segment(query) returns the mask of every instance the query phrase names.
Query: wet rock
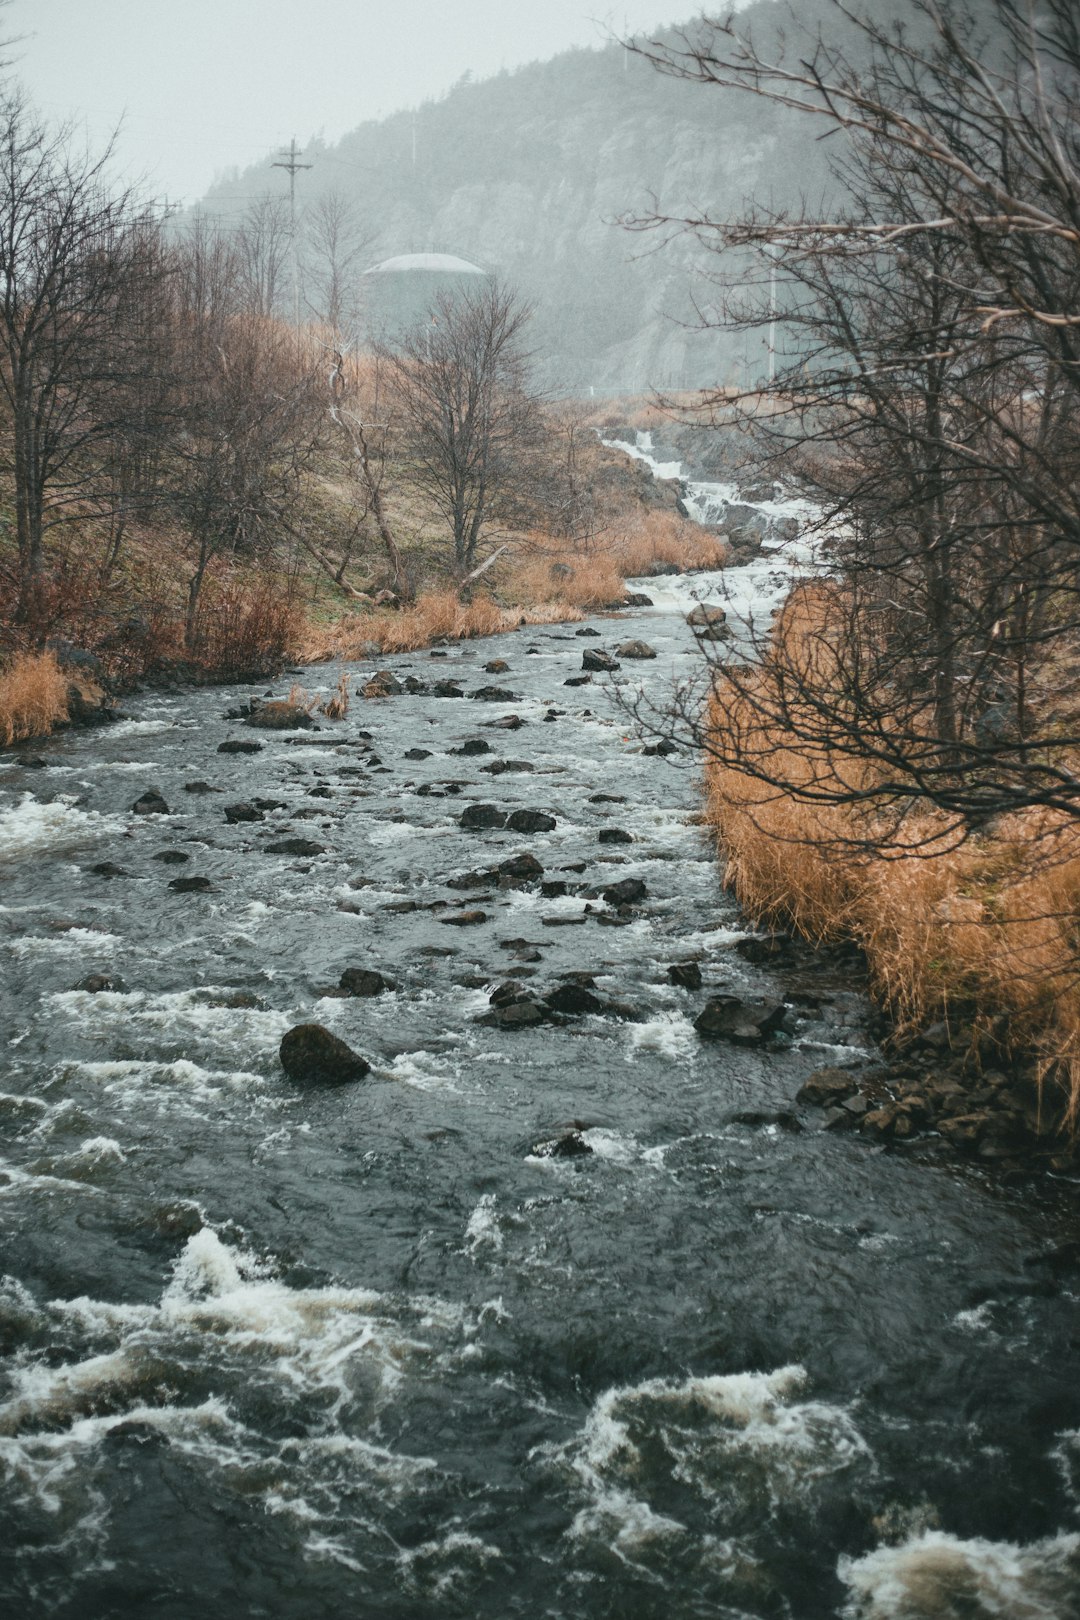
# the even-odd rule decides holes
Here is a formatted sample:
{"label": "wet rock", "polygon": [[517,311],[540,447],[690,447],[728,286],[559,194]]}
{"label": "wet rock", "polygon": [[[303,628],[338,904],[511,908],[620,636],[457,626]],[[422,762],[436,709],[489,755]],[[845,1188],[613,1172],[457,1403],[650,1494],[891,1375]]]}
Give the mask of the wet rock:
{"label": "wet rock", "polygon": [[179,894],[198,893],[210,893],[214,892],[213,886],[209,879],[204,876],[193,876],[174,879],[168,885],[169,889]]}
{"label": "wet rock", "polygon": [[250,991],[236,990],[209,998],[209,1005],[228,1010],[254,1010],[263,1011],[267,1010],[265,1002],[257,995]]}
{"label": "wet rock", "polygon": [[834,1067],[827,1067],[813,1072],[806,1080],[796,1094],[796,1101],[805,1105],[823,1107],[835,1105],[856,1092],[858,1088],[857,1077],[851,1072]]}
{"label": "wet rock", "polygon": [[626,796],[616,794],[602,793],[598,793],[590,796],[588,803],[599,804],[623,804],[627,802]]}
{"label": "wet rock", "polygon": [[112,862],[104,861],[91,866],[88,870],[95,875],[107,879],[126,877],[131,876],[127,870]]}
{"label": "wet rock", "polygon": [[242,754],[246,755],[258,753],[263,750],[264,744],[255,740],[229,739],[218,745],[217,752],[221,754]]}
{"label": "wet rock", "polygon": [[786,935],[770,935],[768,936],[748,936],[736,941],[733,948],[738,955],[749,964],[755,966],[790,966],[795,957],[792,942]]}
{"label": "wet rock", "polygon": [[405,692],[410,695],[422,695],[427,693],[428,687],[426,683],[411,675],[405,677],[404,686]]}
{"label": "wet rock", "polygon": [[469,891],[495,885],[498,881],[496,869],[486,869],[467,872],[446,880],[445,887],[459,891]]}
{"label": "wet rock", "polygon": [[525,852],[502,861],[495,869],[500,878],[513,882],[528,882],[538,880],[544,874],[544,867],[531,853]]}
{"label": "wet rock", "polygon": [[333,791],[326,784],[320,784],[308,790],[308,796],[323,799],[330,799],[334,797]]}
{"label": "wet rock", "polygon": [[520,716],[513,714],[495,720],[483,723],[488,727],[501,730],[516,731],[527,723]]}
{"label": "wet rock", "polygon": [[490,685],[476,690],[469,695],[473,700],[504,703],[518,701],[517,695],[507,689],[496,686]]}
{"label": "wet rock", "polygon": [[770,1111],[744,1110],[732,1115],[730,1122],[758,1129],[770,1127],[776,1127],[790,1134],[802,1133],[803,1127],[797,1116],[788,1111]]}
{"label": "wet rock", "polygon": [[632,835],[626,830],[615,827],[608,827],[600,829],[598,836],[598,843],[606,845],[613,845],[632,844],[634,840]]}
{"label": "wet rock", "polygon": [[256,798],[251,801],[257,811],[264,812],[269,812],[287,808],[286,802],[268,798]]}
{"label": "wet rock", "polygon": [[169,865],[186,864],[191,858],[189,854],[180,850],[166,849],[155,853],[151,859]]}
{"label": "wet rock", "polygon": [[938,1120],[937,1128],[941,1135],[955,1147],[964,1150],[972,1150],[977,1147],[985,1134],[991,1121],[991,1117],[985,1110]]}
{"label": "wet rock", "polygon": [[574,632],[575,636],[579,638],[600,638],[602,633],[591,627],[583,627]]}
{"label": "wet rock", "polygon": [[184,784],[184,791],[196,795],[202,795],[220,792],[221,790],[213,787],[205,781],[199,780]]}
{"label": "wet rock", "polygon": [[360,689],[360,695],[366,699],[378,699],[401,695],[404,690],[402,683],[389,671],[378,671]]}
{"label": "wet rock", "polygon": [[481,768],[485,774],[493,775],[531,773],[536,768],[531,761],[508,759],[506,760],[497,760],[486,766]]}
{"label": "wet rock", "polygon": [[444,925],[461,927],[481,925],[488,920],[488,914],[481,910],[470,910],[465,912],[438,919]]}
{"label": "wet rock", "polygon": [[470,757],[488,754],[493,751],[490,743],[483,739],[469,739],[462,746],[450,750],[450,754]]}
{"label": "wet rock", "polygon": [[546,1010],[533,1000],[524,1000],[493,1008],[490,1012],[481,1016],[476,1022],[485,1026],[509,1029],[531,1028],[544,1023],[547,1017]]}
{"label": "wet rock", "polygon": [[582,669],[587,671],[608,673],[617,671],[620,667],[613,656],[601,650],[586,649],[582,656]]}
{"label": "wet rock", "polygon": [[723,608],[715,604],[699,604],[686,616],[686,622],[692,629],[699,640],[723,640],[730,634],[726,624],[727,615]]}
{"label": "wet rock", "polygon": [[702,983],[702,975],[700,965],[696,962],[669,964],[667,975],[670,982],[678,987],[689,990],[696,990],[700,988]]}
{"label": "wet rock", "polygon": [[252,704],[251,711],[243,723],[250,727],[271,730],[319,730],[317,724],[303,705],[285,700],[278,700],[265,703]]}
{"label": "wet rock", "polygon": [[291,1079],[304,1082],[337,1084],[360,1080],[370,1072],[370,1064],[343,1041],[319,1024],[310,1023],[295,1026],[286,1033],[280,1044],[279,1057],[284,1071]]}
{"label": "wet rock", "polygon": [[157,1426],[147,1421],[134,1419],[124,1419],[105,1428],[102,1438],[103,1444],[111,1448],[126,1446],[140,1448],[149,1446],[158,1449],[168,1446],[168,1436]]}
{"label": "wet rock", "polygon": [[507,813],[495,805],[487,804],[470,804],[463,811],[458,824],[464,830],[500,830],[507,826]]}
{"label": "wet rock", "polygon": [[724,1039],[740,1045],[759,1045],[782,1028],[786,1010],[781,1003],[749,1003],[737,996],[723,994],[710,998],[694,1022],[694,1028],[702,1037]]}
{"label": "wet rock", "polygon": [[669,739],[663,738],[656,743],[645,745],[642,750],[643,756],[668,757],[678,752],[678,745]]}
{"label": "wet rock", "polygon": [[642,640],[632,639],[621,644],[616,650],[617,657],[630,660],[646,660],[655,659],[657,655],[655,649]]}
{"label": "wet rock", "polygon": [[530,1151],[533,1156],[543,1158],[575,1158],[591,1155],[594,1151],[581,1134],[575,1130],[553,1140],[534,1144]]}
{"label": "wet rock", "polygon": [[48,767],[48,762],[39,756],[31,756],[23,755],[17,757],[15,763],[19,766],[26,769],[44,769]]}
{"label": "wet rock", "polygon": [[403,915],[410,914],[422,909],[419,902],[410,899],[386,904],[380,908],[383,912],[393,915]]}
{"label": "wet rock", "polygon": [[529,999],[524,987],[519,981],[510,980],[497,987],[489,997],[489,1005],[497,1008],[512,1005],[523,1000]]}
{"label": "wet rock", "polygon": [[569,1016],[579,1016],[591,1013],[598,1013],[604,1010],[604,1002],[590,990],[579,984],[568,982],[562,984],[544,998],[544,1003],[551,1012]]}
{"label": "wet rock", "polygon": [[564,880],[549,880],[541,883],[540,888],[541,896],[547,899],[564,898],[569,892],[569,884]]}
{"label": "wet rock", "polygon": [[522,809],[510,813],[505,824],[507,829],[526,834],[552,831],[557,825],[555,816],[539,811]]}
{"label": "wet rock", "polygon": [[251,803],[244,801],[225,806],[224,815],[226,823],[231,824],[261,822],[264,818],[263,812],[259,810]]}
{"label": "wet rock", "polygon": [[149,790],[133,803],[131,808],[133,813],[137,815],[145,815],[170,814],[169,808],[164,798],[158,790]]}
{"label": "wet rock", "polygon": [[591,684],[591,675],[585,674],[567,678],[563,684],[568,687],[575,688],[585,686]]}
{"label": "wet rock", "polygon": [[392,984],[378,971],[360,968],[347,968],[341,973],[339,981],[339,989],[349,996],[359,998],[372,998],[393,989]]}
{"label": "wet rock", "polygon": [[646,899],[648,893],[646,884],[641,879],[623,879],[602,889],[601,896],[610,906],[636,905]]}
{"label": "wet rock", "polygon": [[948,1025],[943,1020],[929,1026],[921,1032],[917,1038],[917,1044],[941,1052],[949,1050],[952,1044]]}
{"label": "wet rock", "polygon": [[654,602],[652,598],[643,593],[628,593],[625,599],[625,605],[629,608],[654,607]]}
{"label": "wet rock", "polygon": [[421,748],[414,748],[406,751],[403,757],[407,760],[412,761],[420,761],[432,757],[432,751]]}
{"label": "wet rock", "polygon": [[264,846],[266,853],[298,857],[312,857],[325,853],[325,846],[311,840],[300,838],[286,838]]}
{"label": "wet rock", "polygon": [[464,698],[464,693],[460,686],[453,680],[441,680],[435,682],[432,688],[432,695],[441,698]]}
{"label": "wet rock", "polygon": [[123,980],[118,976],[106,974],[89,974],[73,986],[73,990],[94,994],[110,992],[117,993],[123,993],[126,988]]}
{"label": "wet rock", "polygon": [[490,661],[483,666],[486,673],[493,674],[499,674],[508,673],[510,669],[510,665],[503,659],[495,659]]}

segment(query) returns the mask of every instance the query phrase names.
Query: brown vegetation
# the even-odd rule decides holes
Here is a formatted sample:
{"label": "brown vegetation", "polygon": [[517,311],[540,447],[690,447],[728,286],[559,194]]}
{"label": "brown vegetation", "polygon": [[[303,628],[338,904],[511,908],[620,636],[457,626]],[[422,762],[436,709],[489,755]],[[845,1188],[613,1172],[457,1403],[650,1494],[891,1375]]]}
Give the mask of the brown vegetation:
{"label": "brown vegetation", "polygon": [[[744,681],[735,684],[719,675],[711,698],[713,725],[739,728],[748,758],[769,756],[796,788],[770,787],[729,760],[713,758],[707,765],[708,813],[726,859],[726,880],[752,918],[820,942],[855,941],[865,952],[873,991],[904,1037],[939,1019],[973,1028],[973,1045],[991,1029],[1005,1051],[1036,1054],[1044,1077],[1053,1076],[1067,1088],[1074,1126],[1080,1104],[1080,826],[1064,814],[1035,808],[1002,817],[958,845],[944,813],[924,810],[906,820],[902,846],[893,823],[883,835],[871,800],[863,807],[828,796],[830,780],[849,788],[871,787],[874,767],[809,749],[796,732],[770,725]],[[791,642],[811,642],[813,593],[794,598],[775,633],[792,658]],[[811,802],[806,789],[820,787],[827,802]],[[755,674],[762,689],[771,679],[767,664]]]}
{"label": "brown vegetation", "polygon": [[68,684],[52,652],[16,654],[0,671],[0,743],[6,746],[24,739],[46,735],[54,726],[68,719]]}

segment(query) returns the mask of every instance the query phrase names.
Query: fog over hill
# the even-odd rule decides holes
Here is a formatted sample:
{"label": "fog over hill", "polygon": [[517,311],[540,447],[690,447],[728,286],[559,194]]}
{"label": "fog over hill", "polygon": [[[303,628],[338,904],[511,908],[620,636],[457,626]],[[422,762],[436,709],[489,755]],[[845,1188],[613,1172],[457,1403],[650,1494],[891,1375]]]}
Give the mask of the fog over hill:
{"label": "fog over hill", "polygon": [[[301,155],[312,167],[296,174],[297,198],[310,253],[320,199],[347,202],[364,243],[353,272],[393,255],[421,252],[457,254],[505,277],[537,305],[531,337],[545,381],[556,390],[585,394],[694,386],[762,375],[766,361],[762,337],[701,329],[696,307],[707,311],[715,292],[701,272],[716,274],[722,263],[685,235],[635,234],[619,226],[620,217],[656,211],[672,216],[705,208],[714,219],[738,212],[750,198],[780,208],[819,200],[828,186],[828,150],[798,116],[745,95],[672,80],[614,42],[599,50],[575,50],[478,83],[463,79],[442,99],[355,129],[333,146],[311,144]],[[265,193],[282,197],[289,187],[286,172],[267,163],[230,176],[212,189],[201,208],[237,224]],[[760,36],[775,30],[783,8],[761,0],[740,18]],[[804,0],[799,18],[837,26],[836,13],[826,0]],[[319,309],[318,299],[305,287],[307,307]],[[723,271],[738,278],[739,265],[724,264]]]}

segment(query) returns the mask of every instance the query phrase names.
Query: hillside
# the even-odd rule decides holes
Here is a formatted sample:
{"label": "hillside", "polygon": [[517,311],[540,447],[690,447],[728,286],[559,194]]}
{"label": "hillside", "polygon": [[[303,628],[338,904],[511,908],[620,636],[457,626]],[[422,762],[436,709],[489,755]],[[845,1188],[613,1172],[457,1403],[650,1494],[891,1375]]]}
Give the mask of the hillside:
{"label": "hillside", "polygon": [[[719,262],[685,236],[662,241],[659,233],[633,234],[617,224],[627,214],[707,209],[713,218],[736,213],[749,198],[782,208],[819,195],[828,183],[828,150],[806,138],[797,116],[742,96],[666,78],[615,43],[598,50],[576,50],[478,83],[462,81],[442,99],[377,122],[364,123],[334,146],[310,145],[304,156],[314,167],[298,177],[298,192],[308,210],[329,193],[348,197],[368,238],[367,261],[418,250],[455,253],[502,274],[537,303],[532,339],[545,380],[555,390],[572,394],[631,392],[753,378],[764,368],[761,338],[700,330],[694,303],[707,308]],[[202,207],[235,220],[259,193],[279,193],[288,185],[284,173],[263,163],[215,186]],[[762,0],[744,16],[757,29],[774,29],[780,12],[771,0]],[[800,14],[826,13],[825,0],[813,0]]]}

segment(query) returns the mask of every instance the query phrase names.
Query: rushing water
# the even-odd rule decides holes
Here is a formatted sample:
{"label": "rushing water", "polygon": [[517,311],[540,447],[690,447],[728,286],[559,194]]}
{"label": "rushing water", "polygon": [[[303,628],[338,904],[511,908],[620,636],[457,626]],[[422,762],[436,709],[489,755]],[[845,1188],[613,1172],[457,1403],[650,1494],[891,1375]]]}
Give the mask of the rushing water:
{"label": "rushing water", "polygon": [[[644,754],[600,676],[573,688],[583,650],[642,635],[660,655],[620,673],[658,695],[697,660],[682,613],[719,580],[641,582],[657,602],[583,639],[567,626],[391,661],[398,675],[509,687],[512,703],[412,695],[363,703],[316,735],[258,733],[221,719],[239,691],[140,698],[125,724],[40,745],[43,770],[4,756],[0,776],[3,1079],[0,1449],[0,1592],[12,1617],[336,1617],[826,1617],[1064,1617],[1077,1614],[1080,1387],[1076,1275],[1061,1207],[829,1133],[791,1112],[801,1078],[824,1062],[855,1061],[868,1046],[858,986],[824,982],[790,1042],[770,1052],[700,1042],[691,1021],[708,993],[778,989],[730,948],[743,931],[701,826],[695,761]],[[480,1025],[491,989],[511,976],[545,990],[577,971],[620,1008],[523,1031]],[[333,1028],[375,1065],[366,1082],[307,1090],[282,1077],[276,1047],[288,1026],[313,1018]],[[567,894],[445,882],[525,850]],[[469,801],[550,811],[556,828],[534,835],[460,830]],[[318,996],[347,966],[378,968],[397,988],[371,1001]],[[649,895],[628,919],[580,889],[641,877]],[[731,582],[751,597],[783,588],[783,565],[772,561]],[[572,1159],[534,1152],[577,1121],[593,1153]],[[224,805],[257,797],[281,801],[261,823],[226,824]],[[265,851],[283,833],[314,839],[325,852],[302,860]],[[695,959],[705,975],[701,991],[676,988],[666,967]],[[136,818],[131,803],[158,787],[172,813]],[[218,754],[228,736],[263,740],[257,756]],[[208,877],[211,893],[171,891],[177,874]],[[120,990],[73,988],[91,972],[120,978]],[[488,920],[465,928],[445,919],[478,908]],[[490,742],[491,754],[453,753],[472,738]],[[633,842],[599,842],[615,826]]]}

